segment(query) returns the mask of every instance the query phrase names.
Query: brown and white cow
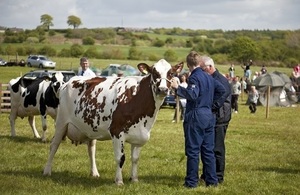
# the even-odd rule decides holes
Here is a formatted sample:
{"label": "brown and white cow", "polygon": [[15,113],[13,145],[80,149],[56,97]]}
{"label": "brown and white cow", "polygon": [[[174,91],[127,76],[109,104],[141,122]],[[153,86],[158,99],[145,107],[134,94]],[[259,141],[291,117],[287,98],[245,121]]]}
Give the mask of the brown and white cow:
{"label": "brown and white cow", "polygon": [[51,144],[49,157],[46,165],[44,169],[44,175],[51,175],[52,162],[55,154],[63,138],[66,136],[75,144],[84,142],[88,142],[88,152],[91,164],[91,176],[100,177],[95,163],[95,149],[96,141],[113,140],[114,153],[117,166],[116,171],[115,182],[118,186],[123,184],[122,172],[122,168],[125,161],[124,145],[126,141],[131,144],[131,160],[132,164],[131,171],[131,181],[138,181],[137,167],[141,148],[150,138],[150,131],[153,126],[162,103],[170,85],[168,81],[175,73],[182,70],[183,66],[183,61],[177,65],[173,66],[163,59],[151,66],[151,67],[141,62],[138,66],[147,70],[148,74],[144,76],[114,77],[96,77],[92,78],[74,77],[60,89],[59,95],[60,101],[60,105],[58,109],[55,134]]}
{"label": "brown and white cow", "polygon": [[10,92],[11,98],[11,110],[10,114],[11,136],[16,136],[15,127],[15,121],[17,117],[23,118],[28,116],[28,121],[32,129],[35,138],[41,138],[36,128],[35,123],[35,115],[41,115],[43,132],[42,141],[46,141],[46,135],[47,126],[46,115],[50,115],[54,120],[56,117],[56,113],[59,102],[57,91],[64,83],[63,79],[63,75],[60,71],[56,73],[50,78],[46,76],[34,80],[21,77],[16,78],[18,79],[12,79],[9,83]]}

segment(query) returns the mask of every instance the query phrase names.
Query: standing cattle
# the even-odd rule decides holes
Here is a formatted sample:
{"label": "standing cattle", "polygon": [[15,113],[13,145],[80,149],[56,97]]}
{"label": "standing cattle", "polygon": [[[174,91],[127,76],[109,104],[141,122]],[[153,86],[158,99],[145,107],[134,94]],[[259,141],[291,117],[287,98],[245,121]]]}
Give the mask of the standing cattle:
{"label": "standing cattle", "polygon": [[153,126],[162,103],[170,85],[168,81],[173,76],[175,72],[181,71],[183,67],[183,62],[177,65],[173,66],[163,59],[151,66],[141,63],[137,66],[143,66],[149,74],[142,76],[116,77],[96,77],[92,78],[74,77],[60,89],[59,100],[60,98],[60,105],[58,109],[55,134],[51,144],[49,157],[46,165],[44,169],[44,175],[51,175],[51,167],[54,156],[62,140],[66,136],[76,144],[84,142],[88,142],[88,152],[91,164],[91,176],[100,177],[95,163],[95,149],[96,141],[113,140],[114,153],[117,166],[116,171],[115,182],[118,186],[123,184],[122,172],[122,168],[125,161],[124,145],[126,141],[131,144],[131,159],[132,163],[131,172],[131,181],[138,181],[137,165],[141,148],[150,138],[150,131]]}
{"label": "standing cattle", "polygon": [[11,96],[11,109],[10,118],[11,132],[11,136],[16,136],[15,129],[15,121],[17,117],[22,117],[20,118],[28,117],[28,121],[33,131],[34,137],[41,138],[35,126],[35,115],[41,115],[42,121],[43,133],[42,137],[42,141],[46,141],[46,137],[45,134],[47,129],[47,125],[46,116],[48,113],[54,120],[56,116],[56,112],[59,102],[57,93],[59,88],[64,83],[63,78],[63,74],[60,72],[56,72],[58,73],[53,74],[51,78],[47,77],[38,78],[34,80],[21,77],[16,79],[12,79],[9,83],[10,92]]}

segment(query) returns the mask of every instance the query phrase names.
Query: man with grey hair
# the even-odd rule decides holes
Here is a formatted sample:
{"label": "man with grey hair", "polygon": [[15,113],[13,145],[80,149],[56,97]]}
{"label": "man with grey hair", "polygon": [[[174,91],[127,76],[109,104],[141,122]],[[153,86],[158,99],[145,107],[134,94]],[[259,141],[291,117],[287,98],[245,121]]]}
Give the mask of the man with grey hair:
{"label": "man with grey hair", "polygon": [[[226,92],[225,93],[225,100],[223,100],[219,99],[220,103],[214,102],[219,105],[223,104],[222,105],[219,109],[215,111],[216,118],[215,131],[215,146],[214,150],[216,161],[216,170],[219,184],[220,182],[221,184],[224,180],[225,162],[225,137],[228,126],[231,119],[231,87],[229,82],[228,81],[215,67],[213,59],[207,56],[202,56],[201,58],[203,63],[200,66],[203,70],[209,74],[216,80],[220,82],[224,87]],[[203,175],[202,173],[201,178],[205,180],[206,179],[204,174]],[[206,171],[204,170],[203,170],[203,174]],[[225,103],[221,103],[222,101]]]}
{"label": "man with grey hair", "polygon": [[84,57],[83,56],[80,60],[80,63],[81,69],[78,73],[79,76],[94,77],[97,75],[89,68],[89,63],[88,58]]}

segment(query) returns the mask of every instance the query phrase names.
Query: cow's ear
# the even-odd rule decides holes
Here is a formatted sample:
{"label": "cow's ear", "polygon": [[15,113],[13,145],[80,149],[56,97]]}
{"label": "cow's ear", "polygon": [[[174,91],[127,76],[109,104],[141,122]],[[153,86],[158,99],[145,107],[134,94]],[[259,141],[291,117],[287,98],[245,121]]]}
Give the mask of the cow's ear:
{"label": "cow's ear", "polygon": [[149,65],[148,65],[145,63],[139,63],[137,66],[138,70],[142,73],[144,74],[148,74],[150,72],[150,68]]}
{"label": "cow's ear", "polygon": [[173,71],[173,72],[180,73],[182,71],[184,64],[184,62],[181,62],[177,64],[172,67]]}

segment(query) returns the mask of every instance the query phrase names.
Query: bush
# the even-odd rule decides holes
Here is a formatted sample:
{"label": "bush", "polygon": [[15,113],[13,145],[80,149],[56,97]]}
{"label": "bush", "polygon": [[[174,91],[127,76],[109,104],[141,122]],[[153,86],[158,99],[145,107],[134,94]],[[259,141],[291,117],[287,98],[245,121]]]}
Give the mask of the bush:
{"label": "bush", "polygon": [[177,61],[178,57],[175,52],[174,50],[168,49],[164,54],[165,61],[166,60],[170,62],[174,62]]}
{"label": "bush", "polygon": [[56,50],[53,48],[49,46],[45,46],[41,48],[40,48],[38,52],[39,54],[49,56],[56,56]]}
{"label": "bush", "polygon": [[101,53],[101,58],[106,59],[125,59],[122,53],[119,49],[113,49],[109,48],[107,49]]}
{"label": "bush", "polygon": [[89,36],[82,39],[83,46],[84,45],[94,45],[95,44],[95,40],[91,37]]}
{"label": "bush", "polygon": [[37,53],[35,48],[31,46],[26,46],[24,47],[25,49],[26,55],[35,54]]}
{"label": "bush", "polygon": [[165,43],[164,41],[157,38],[153,44],[153,46],[158,47],[162,47],[166,44]]}
{"label": "bush", "polygon": [[84,52],[84,50],[82,46],[78,44],[73,44],[71,47],[70,52],[72,57],[78,57],[82,56],[82,55]]}
{"label": "bush", "polygon": [[49,36],[54,36],[56,33],[54,30],[49,30]]}
{"label": "bush", "polygon": [[26,40],[27,43],[38,43],[39,41],[40,40],[36,37],[28,37]]}
{"label": "bush", "polygon": [[71,53],[70,49],[63,48],[58,54],[59,57],[71,57]]}
{"label": "bush", "polygon": [[95,58],[99,57],[100,54],[97,52],[97,48],[94,46],[95,47],[90,47],[85,51],[84,56],[88,57],[89,58]]}
{"label": "bush", "polygon": [[140,60],[141,56],[142,56],[142,52],[138,51],[136,47],[131,47],[129,50],[128,59],[131,60]]}

